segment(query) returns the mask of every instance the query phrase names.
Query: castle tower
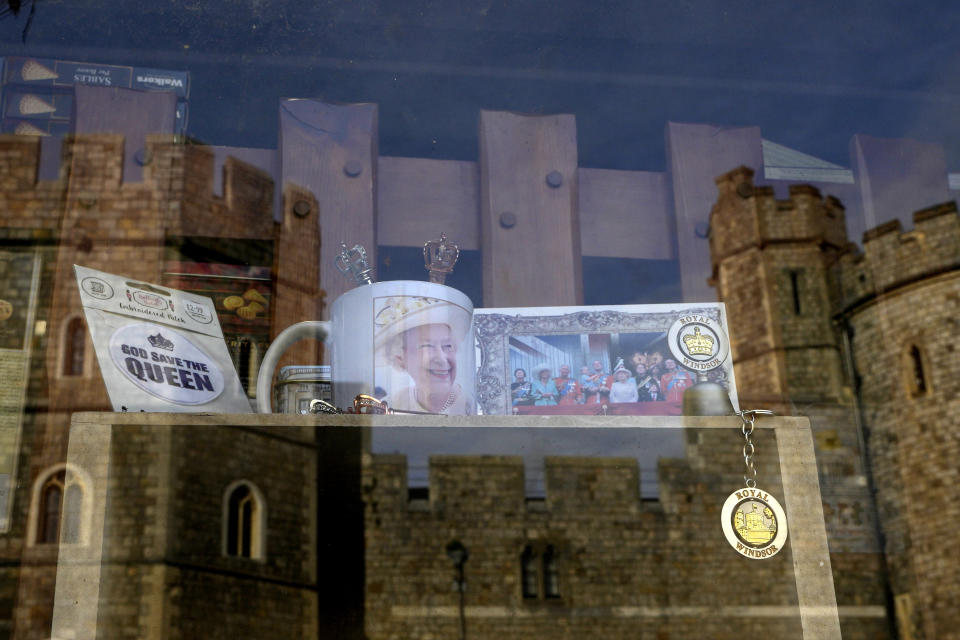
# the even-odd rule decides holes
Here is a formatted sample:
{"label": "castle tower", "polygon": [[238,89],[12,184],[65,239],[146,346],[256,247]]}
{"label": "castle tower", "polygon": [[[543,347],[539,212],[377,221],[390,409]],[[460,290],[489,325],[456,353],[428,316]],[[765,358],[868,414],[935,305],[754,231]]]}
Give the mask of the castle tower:
{"label": "castle tower", "polygon": [[[842,327],[832,319],[841,297],[836,265],[849,251],[842,203],[832,197],[823,198],[814,186],[791,185],[788,200],[777,200],[771,187],[754,186],[752,169],[741,167],[716,178],[719,195],[710,217],[710,241],[713,267],[711,279],[727,309],[733,359],[741,408],[769,408],[782,415],[798,414],[809,417],[813,431],[838,604],[852,606],[868,602],[880,609],[889,608],[889,596],[883,592],[886,572],[862,452],[861,437]],[[855,633],[858,621],[841,619],[844,635]]]}
{"label": "castle tower", "polygon": [[842,354],[842,337],[830,318],[839,293],[833,274],[834,265],[847,248],[843,204],[831,197],[823,198],[815,188],[804,185],[790,186],[790,199],[777,201],[772,188],[753,186],[751,169],[742,167],[717,178],[719,197],[711,213],[710,236],[714,283],[727,307],[738,392],[744,407],[768,407],[782,414],[800,414],[809,416],[816,432],[821,472],[836,476],[862,472],[857,463],[858,440],[851,410],[852,396]]}
{"label": "castle tower", "polygon": [[0,136],[0,210],[5,211],[0,227],[0,314],[7,315],[0,347],[0,367],[9,372],[0,418],[0,531],[0,637],[7,628],[17,629],[16,635],[49,631],[58,547],[56,527],[48,537],[40,524],[38,490],[61,481],[66,491],[82,470],[65,469],[70,417],[73,412],[107,410],[110,406],[80,304],[73,264],[77,264],[175,288],[192,289],[180,272],[192,260],[226,268],[255,264],[269,274],[259,282],[269,298],[284,297],[259,316],[249,330],[240,317],[224,318],[221,296],[214,296],[229,345],[231,334],[261,342],[249,355],[248,379],[256,380],[256,365],[274,335],[294,322],[316,318],[320,307],[317,208],[314,194],[294,184],[285,185],[283,221],[274,222],[274,182],[267,173],[231,157],[223,165],[223,196],[214,193],[214,153],[207,147],[183,144],[170,135],[148,136],[145,150],[136,160],[143,165],[143,182],[124,180],[124,139],[121,135],[83,134],[64,138],[61,168],[57,180],[39,180],[40,140],[15,136]]}
{"label": "castle tower", "polygon": [[960,629],[960,599],[955,588],[960,580],[960,563],[951,551],[960,541],[960,490],[956,489],[960,446],[956,428],[960,407],[960,359],[956,349],[960,312],[960,224],[956,204],[951,202],[915,212],[913,231],[903,232],[898,219],[865,232],[863,253],[844,256],[838,265],[842,292],[840,315],[851,334],[851,352],[856,370],[879,512],[901,637],[944,639]]}

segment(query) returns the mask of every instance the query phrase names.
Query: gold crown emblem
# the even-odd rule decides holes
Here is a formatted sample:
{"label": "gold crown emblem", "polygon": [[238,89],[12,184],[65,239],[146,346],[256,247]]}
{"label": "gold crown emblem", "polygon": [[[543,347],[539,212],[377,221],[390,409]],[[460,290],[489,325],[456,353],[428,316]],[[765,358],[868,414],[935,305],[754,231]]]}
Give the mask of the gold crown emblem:
{"label": "gold crown emblem", "polygon": [[691,355],[702,355],[709,356],[713,353],[714,339],[709,336],[701,334],[699,327],[694,327],[694,333],[686,335],[682,339]]}

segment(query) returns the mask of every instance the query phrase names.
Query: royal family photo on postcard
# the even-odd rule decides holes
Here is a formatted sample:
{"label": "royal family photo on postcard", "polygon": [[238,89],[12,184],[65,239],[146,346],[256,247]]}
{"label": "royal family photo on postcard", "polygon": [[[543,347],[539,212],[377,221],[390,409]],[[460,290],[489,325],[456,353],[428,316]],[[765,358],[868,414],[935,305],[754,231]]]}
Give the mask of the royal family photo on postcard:
{"label": "royal family photo on postcard", "polygon": [[479,309],[473,314],[481,361],[476,394],[485,414],[564,414],[681,415],[684,392],[700,381],[718,383],[730,394],[732,405],[737,406],[732,366],[726,359],[728,339],[723,305],[717,303],[693,305],[641,305],[602,307]]}

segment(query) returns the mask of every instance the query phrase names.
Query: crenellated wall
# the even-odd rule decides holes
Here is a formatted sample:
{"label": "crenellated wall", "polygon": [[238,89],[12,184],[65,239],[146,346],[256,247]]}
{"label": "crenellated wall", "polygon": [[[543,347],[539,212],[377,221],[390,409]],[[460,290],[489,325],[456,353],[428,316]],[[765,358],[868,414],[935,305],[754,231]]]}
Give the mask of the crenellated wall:
{"label": "crenellated wall", "polygon": [[[859,438],[865,443],[876,501],[863,495],[852,504],[868,507],[863,517],[872,521],[875,504],[884,552],[881,563],[872,563],[880,576],[887,570],[900,634],[915,638],[942,638],[960,625],[959,565],[941,551],[960,543],[954,524],[960,517],[960,498],[954,481],[960,445],[954,435],[960,408],[960,364],[954,338],[960,313],[960,216],[953,201],[914,212],[912,229],[905,232],[897,219],[864,232],[862,252],[846,240],[842,205],[807,186],[790,187],[790,200],[776,201],[771,190],[752,186],[753,171],[742,167],[717,178],[719,195],[710,220],[714,279],[730,319],[735,367],[741,399],[762,388],[771,398],[790,397],[797,411],[809,416],[815,431],[826,513],[836,512],[844,492],[841,479],[862,477]],[[847,554],[833,554],[837,579],[853,569]],[[839,546],[843,536],[833,531],[832,546]],[[847,488],[846,504],[856,494]]]}
{"label": "crenellated wall", "polygon": [[818,190],[808,186],[791,186],[789,200],[777,200],[771,187],[754,187],[752,169],[742,167],[717,178],[718,199],[711,213],[710,242],[714,277],[720,299],[727,303],[738,392],[748,401],[774,404],[850,401],[843,377],[838,335],[830,320],[838,293],[830,268],[847,247],[843,206],[833,198],[822,198]]}
{"label": "crenellated wall", "polygon": [[[184,638],[317,638],[316,491],[316,429],[295,425],[237,428],[230,424],[190,419],[171,421],[166,414],[140,414],[131,424],[117,414],[76,414],[73,419],[69,462],[90,475],[86,491],[94,494],[89,543],[61,548],[58,562],[49,568],[56,572],[56,598],[52,634],[41,620],[17,626],[21,637],[56,637],[138,639]],[[255,489],[251,512],[262,553],[250,558],[226,553],[227,493],[241,481]]]}
{"label": "crenellated wall", "polygon": [[960,564],[946,551],[960,542],[960,535],[952,524],[960,520],[960,496],[956,481],[960,442],[956,437],[957,417],[960,413],[960,360],[955,339],[960,315],[960,217],[955,203],[951,202],[914,212],[914,229],[904,232],[898,220],[865,232],[863,252],[846,254],[839,265],[843,292],[841,316],[849,328],[852,358],[860,379],[859,395],[868,437],[880,519],[886,536],[886,551],[894,594],[904,611],[913,610],[911,624],[917,638],[944,638],[960,626],[960,597],[955,586],[960,582]]}
{"label": "crenellated wall", "polygon": [[917,211],[913,215],[914,227],[909,231],[904,231],[899,220],[893,220],[864,233],[862,252],[852,252],[845,256],[840,269],[844,309],[862,305],[877,297],[901,287],[957,269],[960,265],[960,219],[955,201],[951,201]]}
{"label": "crenellated wall", "polygon": [[[282,294],[282,301],[272,307],[268,325],[272,335],[294,322],[316,318],[321,297],[316,254],[320,236],[315,196],[303,188],[289,187],[297,199],[313,203],[305,217],[290,215],[278,224],[273,217],[274,181],[268,173],[231,157],[223,165],[223,196],[213,194],[213,153],[206,147],[185,144],[172,136],[149,136],[142,159],[143,182],[124,182],[124,137],[110,134],[82,134],[64,138],[62,167],[56,180],[38,180],[39,140],[16,136],[0,136],[0,238],[5,250],[41,256],[33,326],[23,329],[32,343],[29,404],[19,436],[23,462],[13,497],[12,535],[2,537],[0,556],[16,595],[2,602],[18,602],[17,638],[48,637],[57,554],[55,546],[26,544],[31,489],[40,473],[65,459],[69,442],[67,431],[72,412],[111,408],[88,334],[83,349],[82,365],[77,373],[67,368],[67,329],[72,319],[83,318],[73,266],[77,264],[148,282],[164,284],[167,260],[187,238],[247,239],[272,248],[271,289]],[[0,631],[15,613],[0,602]]]}
{"label": "crenellated wall", "polygon": [[818,189],[809,185],[790,185],[788,200],[777,200],[772,186],[754,186],[754,171],[747,167],[740,167],[716,178],[718,197],[711,214],[711,255],[715,263],[729,255],[756,246],[760,247],[778,243],[818,242],[841,248],[847,244],[846,225],[843,204],[832,196],[824,198]]}
{"label": "crenellated wall", "polygon": [[[687,638],[737,638],[748,632],[781,638],[801,637],[793,563],[789,552],[747,567],[719,534],[720,507],[731,488],[742,482],[737,432],[689,429],[685,432],[686,458],[659,460],[659,501],[641,500],[636,458],[544,457],[545,498],[532,500],[524,495],[524,460],[518,456],[442,455],[429,458],[429,496],[407,492],[407,457],[397,454],[366,455],[363,474],[366,540],[366,632],[371,640],[390,637],[457,637],[458,593],[451,586],[457,571],[443,550],[451,540],[459,540],[470,552],[463,571],[467,584],[464,599],[468,637],[634,638],[640,629],[654,637]],[[537,555],[550,546],[555,556],[559,594],[553,598],[523,596],[521,557],[528,546]],[[846,638],[883,638],[884,619],[862,615],[866,607],[850,606],[840,615]],[[838,584],[838,596],[858,605],[876,603],[879,596],[871,577],[849,577]],[[757,447],[774,459],[777,446],[772,433],[757,431]],[[774,466],[763,470],[764,487],[782,496]],[[763,589],[739,589],[746,569],[752,584],[763,584]]]}
{"label": "crenellated wall", "polygon": [[[832,318],[841,298],[836,264],[848,249],[843,206],[832,197],[823,198],[817,189],[804,185],[790,186],[788,199],[778,200],[771,188],[754,186],[752,169],[741,167],[716,178],[718,197],[711,213],[710,240],[713,269],[712,281],[727,309],[735,373],[742,407],[772,409],[778,413],[807,415],[813,429],[838,602],[849,605],[883,602],[884,567],[875,522],[875,511],[864,467],[854,394],[845,363],[843,335]],[[844,625],[844,635],[852,633],[857,623]]]}

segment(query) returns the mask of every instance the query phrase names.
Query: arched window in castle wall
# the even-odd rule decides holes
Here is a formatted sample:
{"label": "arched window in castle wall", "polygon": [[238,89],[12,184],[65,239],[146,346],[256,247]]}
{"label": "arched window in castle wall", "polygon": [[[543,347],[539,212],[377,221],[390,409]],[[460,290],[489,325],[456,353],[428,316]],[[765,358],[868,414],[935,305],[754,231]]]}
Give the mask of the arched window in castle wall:
{"label": "arched window in castle wall", "polygon": [[918,344],[912,343],[907,346],[903,360],[904,377],[908,394],[913,397],[917,397],[927,395],[930,390],[929,371],[925,354]]}
{"label": "arched window in castle wall", "polygon": [[62,367],[61,371],[63,376],[83,376],[86,347],[87,330],[83,319],[76,315],[67,322],[64,334],[64,343]]}
{"label": "arched window in castle wall", "polygon": [[37,533],[37,542],[43,544],[50,544],[59,542],[60,520],[62,505],[62,500],[65,481],[65,472],[60,472],[47,480],[41,491],[40,521]]}
{"label": "arched window in castle wall", "polygon": [[92,505],[92,492],[90,480],[82,471],[70,465],[61,464],[50,468],[38,476],[33,489],[28,526],[29,530],[29,544],[86,544]]}
{"label": "arched window in castle wall", "polygon": [[265,555],[266,506],[262,495],[255,485],[246,481],[237,481],[229,486],[224,494],[223,515],[224,519],[223,534],[223,555],[263,560]]}

